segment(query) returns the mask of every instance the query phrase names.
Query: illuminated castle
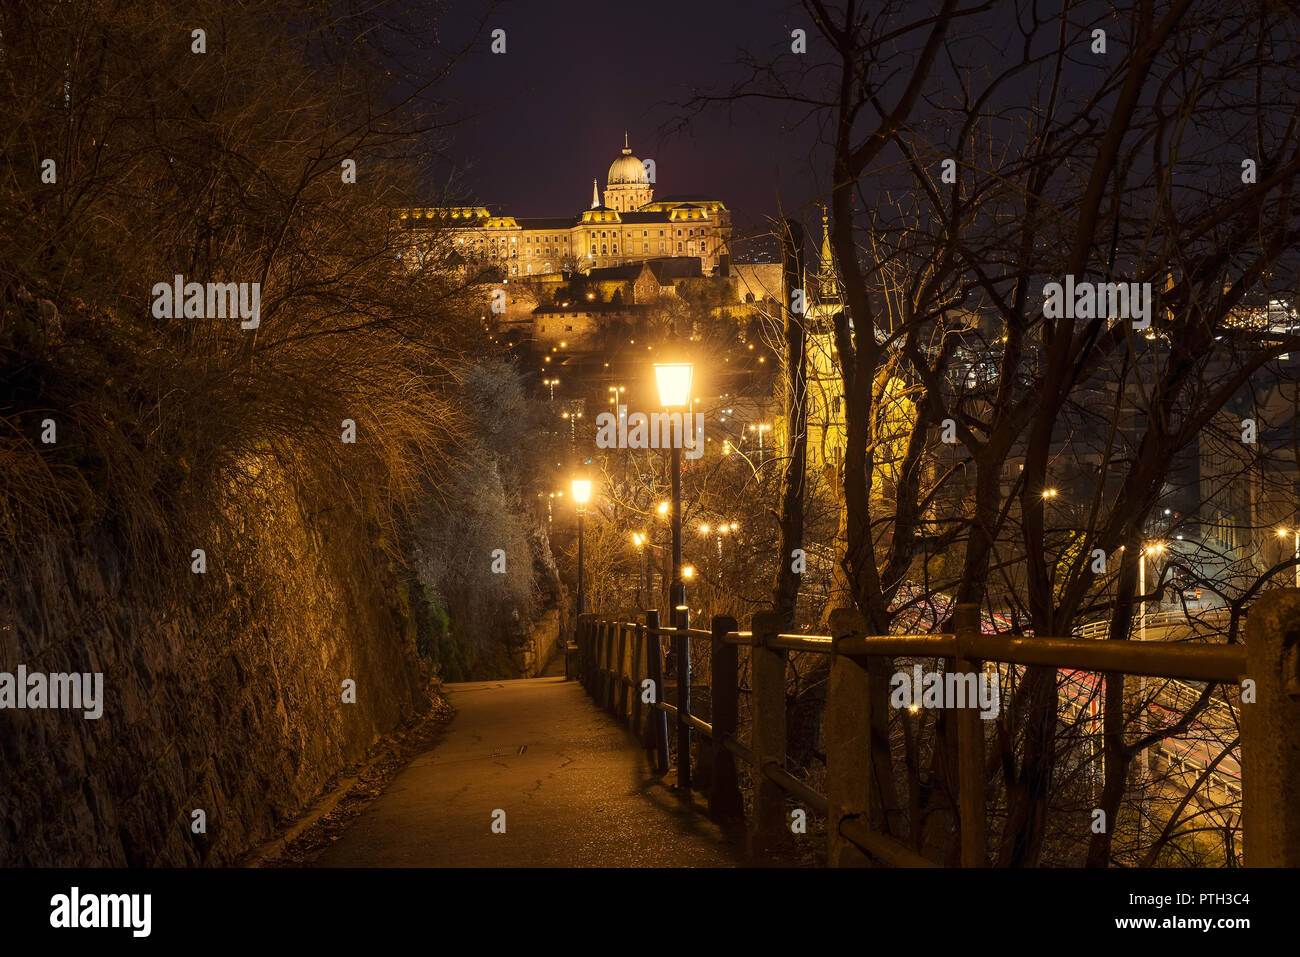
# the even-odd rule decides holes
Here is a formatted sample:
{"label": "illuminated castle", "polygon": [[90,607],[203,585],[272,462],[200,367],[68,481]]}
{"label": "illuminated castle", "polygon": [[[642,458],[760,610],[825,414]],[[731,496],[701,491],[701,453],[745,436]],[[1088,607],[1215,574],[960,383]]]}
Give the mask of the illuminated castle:
{"label": "illuminated castle", "polygon": [[698,257],[704,276],[726,270],[731,232],[730,213],[721,201],[701,196],[672,196],[654,200],[654,162],[634,157],[625,137],[625,146],[609,168],[602,198],[594,179],[591,207],[573,216],[529,218],[493,213],[486,207],[440,207],[408,210],[401,215],[409,229],[438,228],[448,231],[455,254],[465,263],[498,263],[508,277],[579,271],[673,257]]}

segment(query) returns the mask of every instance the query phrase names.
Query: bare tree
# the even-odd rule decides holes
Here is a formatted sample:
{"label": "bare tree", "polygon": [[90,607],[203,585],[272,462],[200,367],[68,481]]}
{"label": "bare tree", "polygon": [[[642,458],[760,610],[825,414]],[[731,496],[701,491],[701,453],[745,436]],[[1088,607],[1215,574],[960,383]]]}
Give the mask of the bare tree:
{"label": "bare tree", "polygon": [[[1253,533],[1225,546],[1214,527],[1261,528],[1295,514],[1277,505],[1294,472],[1293,375],[1276,361],[1298,348],[1291,290],[1274,277],[1293,274],[1299,221],[1292,196],[1299,167],[1296,82],[1284,51],[1296,49],[1296,23],[1283,8],[1264,4],[1243,11],[1191,0],[1126,8],[1076,4],[1045,19],[1033,4],[936,2],[931,8],[809,1],[804,6],[820,40],[811,64],[797,56],[751,62],[753,73],[734,89],[696,104],[750,97],[791,104],[823,133],[817,152],[830,200],[832,248],[846,307],[835,319],[835,343],[845,402],[843,561],[848,592],[875,633],[919,622],[942,628],[958,602],[982,604],[987,626],[1041,635],[1069,634],[1089,617],[1109,617],[1108,641],[1133,640],[1135,612],[1175,587],[1155,574],[1150,541],[1167,544],[1165,565],[1183,568],[1177,588],[1209,587],[1229,610],[1210,630],[1215,640],[1237,641],[1240,608],[1292,562],[1253,560],[1265,547]],[[1054,668],[1005,671],[1010,693],[995,728],[989,771],[997,829],[992,860],[1011,867],[1045,860],[1049,809],[1059,775],[1062,686]],[[958,847],[952,736],[943,712],[919,722],[878,708],[871,717],[879,825],[946,860]],[[1095,799],[1109,821],[1144,810],[1130,795],[1134,760],[1160,741],[1183,734],[1209,706],[1212,688],[1192,697],[1172,725],[1151,724],[1155,686],[1107,675],[1100,721],[1102,782]],[[1146,308],[1111,298],[1062,309],[1048,299],[1051,284],[1151,293]],[[1247,471],[1257,489],[1244,516],[1214,486],[1213,472]],[[1088,863],[1101,866],[1114,858],[1113,826],[1089,837]],[[873,689],[882,700],[891,662],[872,664]],[[913,404],[902,441],[896,426],[899,396]],[[1230,462],[1211,450],[1216,433],[1239,453]],[[1251,446],[1244,419],[1270,436]]]}

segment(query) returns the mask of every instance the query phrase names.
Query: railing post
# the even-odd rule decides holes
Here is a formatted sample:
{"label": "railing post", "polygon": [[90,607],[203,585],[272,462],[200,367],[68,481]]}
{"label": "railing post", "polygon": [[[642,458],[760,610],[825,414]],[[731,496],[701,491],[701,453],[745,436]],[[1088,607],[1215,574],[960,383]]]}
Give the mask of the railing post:
{"label": "railing post", "polygon": [[603,708],[607,706],[608,667],[607,648],[608,624],[603,620],[596,623],[596,663],[597,683],[594,695],[599,706]]}
{"label": "railing post", "polygon": [[620,621],[618,628],[617,652],[618,658],[618,667],[616,691],[617,709],[620,720],[631,724],[631,713],[630,700],[628,696],[628,682],[631,676],[631,671],[629,654],[628,625]]}
{"label": "railing post", "polygon": [[[871,827],[871,711],[870,682],[867,670],[852,659],[838,654],[832,655],[823,732],[826,758],[827,802],[827,866],[832,867],[867,867],[871,860],[854,844],[839,834],[843,820],[857,818]],[[856,609],[835,609],[830,616],[831,636],[837,640],[851,635],[866,634],[866,620]],[[884,707],[883,700],[874,706]]]}
{"label": "railing post", "polygon": [[588,618],[585,629],[586,633],[586,660],[585,669],[587,677],[586,682],[589,695],[596,698],[599,677],[597,667],[597,660],[598,646],[597,642],[598,632],[598,625],[594,618]]}
{"label": "railing post", "polygon": [[689,607],[675,608],[675,652],[677,672],[677,787],[690,790],[691,784],[690,727],[685,717],[690,714],[690,691],[691,677],[690,638],[686,632],[690,623]]}
{"label": "railing post", "polygon": [[603,708],[608,712],[613,713],[614,709],[614,690],[612,685],[614,677],[613,668],[613,633],[616,625],[611,622],[604,622],[602,629],[602,668],[603,680],[600,701]]}
{"label": "railing post", "polygon": [[1251,608],[1246,623],[1247,679],[1253,681],[1254,703],[1246,701],[1247,689],[1243,689],[1242,713],[1242,740],[1244,863],[1250,867],[1300,867],[1300,715],[1300,589],[1288,588],[1266,592]]}
{"label": "railing post", "polygon": [[754,615],[751,628],[755,639],[751,660],[752,749],[754,753],[754,815],[750,830],[750,854],[756,858],[772,850],[785,847],[790,841],[786,820],[784,792],[762,771],[768,764],[784,769],[786,765],[786,651],[769,646],[779,631],[780,617],[771,612],[759,612]]}
{"label": "railing post", "polygon": [[726,741],[735,736],[739,722],[739,656],[737,646],[725,641],[725,635],[738,630],[736,619],[725,616],[716,616],[712,619],[710,667],[711,677],[712,770],[708,802],[710,815],[717,820],[733,820],[743,817],[743,804],[734,756],[726,747]]}
{"label": "railing post", "polygon": [[614,663],[615,633],[618,626],[613,622],[605,622],[602,645],[604,666],[604,682],[602,700],[605,710],[611,714],[615,713],[615,694],[614,683],[616,679],[616,669]]}
{"label": "railing post", "polygon": [[577,644],[574,666],[576,672],[575,676],[590,695],[591,692],[589,658],[590,637],[589,630],[589,623],[584,616],[578,616],[576,632]]}
{"label": "railing post", "polygon": [[[655,703],[662,701],[664,696],[664,684],[662,642],[659,630],[659,613],[657,609],[646,610],[647,652],[649,677],[652,683]],[[659,773],[666,773],[669,765],[667,714],[658,708],[652,707],[649,714],[656,753],[656,767]]]}
{"label": "railing post", "polygon": [[[987,865],[984,753],[984,733],[981,715],[976,702],[969,702],[956,710],[959,805],[961,832],[961,862],[963,867],[983,867]],[[964,642],[974,644],[980,635],[980,609],[977,603],[958,604],[953,621],[960,651]],[[974,658],[959,654],[954,661],[956,674],[974,673],[976,682],[981,678],[979,664]]]}
{"label": "railing post", "polygon": [[644,748],[652,747],[652,741],[647,735],[648,722],[645,707],[642,702],[641,682],[647,675],[645,652],[645,633],[643,623],[636,623],[631,633],[631,696],[630,701],[632,730]]}

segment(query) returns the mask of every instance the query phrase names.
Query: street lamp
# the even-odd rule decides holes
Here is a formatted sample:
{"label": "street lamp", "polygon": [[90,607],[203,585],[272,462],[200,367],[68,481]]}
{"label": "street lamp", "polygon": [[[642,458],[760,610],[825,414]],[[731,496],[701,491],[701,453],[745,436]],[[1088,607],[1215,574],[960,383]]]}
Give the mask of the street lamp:
{"label": "street lamp", "polygon": [[[1160,554],[1164,552],[1166,546],[1162,543],[1156,543],[1139,549],[1139,592],[1142,597],[1140,605],[1140,622],[1139,641],[1146,641],[1146,627],[1145,574],[1146,556]],[[1149,770],[1149,759],[1148,752],[1145,748],[1141,754],[1140,764],[1144,780]],[[1146,675],[1139,677],[1139,702],[1145,709]],[[1139,837],[1144,825],[1144,816],[1139,815]]]}
{"label": "street lamp", "polygon": [[[682,573],[681,510],[681,450],[679,442],[673,441],[670,452],[672,548],[672,581],[670,587],[670,607],[675,610],[685,604],[685,588]],[[667,410],[679,409],[683,415],[683,434],[686,427],[685,419],[690,407],[690,396],[693,367],[690,362],[655,363],[655,371],[661,405]]]}
{"label": "street lamp", "polygon": [[587,479],[574,478],[572,482],[572,497],[577,506],[578,522],[578,602],[577,615],[585,614],[584,547],[584,530],[586,506],[590,499],[592,482]]}
{"label": "street lamp", "polygon": [[[1297,562],[1295,570],[1295,587],[1300,589],[1300,528],[1296,528],[1293,532],[1295,541],[1295,558]],[[1280,538],[1284,538],[1291,530],[1284,528],[1279,528],[1277,533]]]}
{"label": "street lamp", "polygon": [[1140,605],[1140,629],[1139,640],[1146,641],[1146,625],[1145,574],[1146,556],[1149,554],[1153,555],[1163,553],[1165,546],[1162,542],[1141,548],[1139,556],[1139,594],[1143,596]]}
{"label": "street lamp", "polygon": [[637,605],[644,608],[643,595],[648,593],[648,575],[646,557],[646,546],[648,542],[648,535],[640,532],[634,532],[632,536],[634,544],[639,548],[641,566],[637,589]]}

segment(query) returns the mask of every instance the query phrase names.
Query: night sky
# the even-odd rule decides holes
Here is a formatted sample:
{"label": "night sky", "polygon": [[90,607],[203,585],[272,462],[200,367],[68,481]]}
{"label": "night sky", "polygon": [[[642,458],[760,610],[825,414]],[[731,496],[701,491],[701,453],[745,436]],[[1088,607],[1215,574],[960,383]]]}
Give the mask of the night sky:
{"label": "night sky", "polygon": [[[778,0],[751,0],[742,4],[671,0],[649,4],[569,0],[543,1],[499,3],[488,17],[484,38],[454,72],[443,93],[451,96],[454,113],[470,117],[456,129],[447,152],[473,199],[522,216],[573,215],[590,205],[593,177],[603,190],[609,165],[620,153],[625,128],[635,156],[657,161],[656,198],[679,194],[709,194],[728,204],[737,227],[762,223],[780,208],[798,209],[816,196],[810,153],[816,130],[783,128],[783,120],[796,117],[786,107],[749,102],[713,108],[693,120],[688,131],[664,133],[683,112],[678,106],[696,92],[726,90],[741,74],[736,61],[742,48],[765,60],[790,47],[790,31],[798,25],[808,30],[810,45],[816,42],[811,23],[798,5]],[[449,42],[463,42],[490,5],[458,2],[445,21]],[[487,35],[495,26],[507,30],[507,54],[492,55]]]}

